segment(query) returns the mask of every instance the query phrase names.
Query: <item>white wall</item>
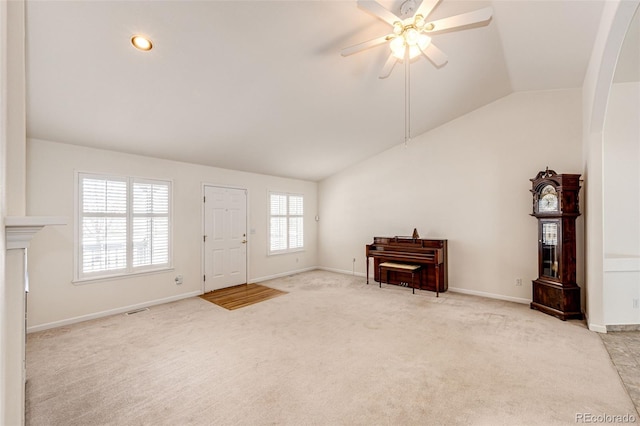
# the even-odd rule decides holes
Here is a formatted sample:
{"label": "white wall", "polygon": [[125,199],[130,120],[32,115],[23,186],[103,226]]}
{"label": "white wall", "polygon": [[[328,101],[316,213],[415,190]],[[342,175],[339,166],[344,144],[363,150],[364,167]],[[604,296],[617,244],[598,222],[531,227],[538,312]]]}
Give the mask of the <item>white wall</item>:
{"label": "white wall", "polygon": [[[355,272],[365,272],[365,246],[376,236],[410,235],[414,227],[423,238],[449,239],[449,287],[474,294],[485,294],[522,302],[531,301],[531,281],[537,277],[537,221],[532,215],[531,178],[547,166],[559,173],[582,173],[581,138],[581,94],[578,90],[515,93],[411,140],[406,148],[400,145],[350,168],[321,182],[319,188],[320,222],[320,264],[326,268],[351,272],[352,259],[356,257]],[[582,265],[578,265],[578,284],[582,278]],[[515,286],[516,278],[522,278],[523,286]],[[582,221],[579,217],[578,223],[580,242]]]}
{"label": "white wall", "polygon": [[604,183],[603,211],[604,227],[604,268],[603,300],[606,326],[640,324],[640,82],[613,83],[609,96],[604,133],[604,146],[603,155]]}
{"label": "white wall", "polygon": [[5,235],[4,220],[6,213],[6,163],[7,123],[8,107],[6,91],[8,82],[7,73],[8,66],[7,61],[7,41],[9,33],[7,27],[7,2],[0,2],[0,216],[3,220],[0,224],[0,347],[6,349],[0,351],[0,422],[6,422],[6,407],[10,401],[9,392],[13,391],[7,378],[7,354],[14,353],[21,348],[7,347],[7,335],[6,312],[9,307],[9,302],[6,297],[5,256]]}
{"label": "white wall", "polygon": [[612,84],[609,100],[604,131],[604,184],[604,245],[605,257],[611,255],[623,255],[640,256],[640,81]]}
{"label": "white wall", "polygon": [[[317,183],[281,178],[125,154],[39,140],[29,140],[27,150],[27,210],[29,215],[66,216],[72,225],[45,229],[34,238],[29,249],[30,292],[28,298],[28,330],[35,330],[91,317],[95,314],[122,311],[128,308],[182,297],[202,292],[202,183],[248,188],[248,228],[255,229],[255,234],[249,235],[248,256],[249,260],[248,269],[249,281],[254,282],[284,274],[316,267],[317,251],[317,222],[313,219],[317,212]],[[74,202],[74,175],[76,171],[106,173],[173,180],[174,271],[80,284],[73,284]],[[267,192],[273,190],[301,193],[305,196],[305,252],[267,257]],[[178,273],[183,275],[185,283],[178,287],[173,280]]]}
{"label": "white wall", "polygon": [[2,219],[0,237],[0,273],[2,277],[0,284],[0,362],[0,424],[17,425],[24,423],[24,393],[23,368],[24,342],[24,282],[20,273],[23,269],[23,250],[6,251],[4,221],[6,215],[25,215],[25,181],[24,177],[26,124],[25,123],[25,107],[24,0],[2,2],[0,9],[0,38],[1,42],[0,91],[1,100],[0,149],[0,212]]}
{"label": "white wall", "polygon": [[6,169],[7,187],[7,216],[23,216],[25,212],[25,179],[26,143],[26,87],[25,64],[25,5],[24,0],[8,2],[8,26],[11,35],[7,44],[8,65],[9,83],[6,91],[10,107],[7,111],[7,143],[6,147],[7,159]]}
{"label": "white wall", "polygon": [[620,307],[606,303],[604,250],[604,205],[603,201],[605,180],[603,168],[603,153],[606,142],[604,138],[604,125],[609,96],[619,53],[631,21],[640,2],[636,0],[616,1],[605,2],[600,24],[583,84],[583,155],[585,184],[584,188],[585,210],[585,257],[586,303],[587,322],[590,330],[601,332],[607,332],[607,315]]}

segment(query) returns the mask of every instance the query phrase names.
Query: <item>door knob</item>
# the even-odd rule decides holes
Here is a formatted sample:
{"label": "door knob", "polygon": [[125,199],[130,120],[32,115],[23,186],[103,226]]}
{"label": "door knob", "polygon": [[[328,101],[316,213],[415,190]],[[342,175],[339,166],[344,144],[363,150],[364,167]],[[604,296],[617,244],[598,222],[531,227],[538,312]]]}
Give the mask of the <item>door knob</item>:
{"label": "door knob", "polygon": [[242,244],[246,244],[247,240],[246,239],[242,241]]}

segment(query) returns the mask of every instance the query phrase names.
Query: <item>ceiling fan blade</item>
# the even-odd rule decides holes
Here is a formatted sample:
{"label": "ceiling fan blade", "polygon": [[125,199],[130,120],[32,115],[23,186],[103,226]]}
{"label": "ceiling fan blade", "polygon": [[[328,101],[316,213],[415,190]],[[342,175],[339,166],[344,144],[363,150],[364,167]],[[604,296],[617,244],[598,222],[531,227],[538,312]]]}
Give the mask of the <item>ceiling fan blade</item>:
{"label": "ceiling fan blade", "polygon": [[416,11],[415,15],[422,15],[425,20],[440,2],[442,0],[423,0],[422,2]]}
{"label": "ceiling fan blade", "polygon": [[384,79],[388,77],[393,69],[397,61],[397,58],[391,53],[388,58],[383,67],[379,76],[380,79]]}
{"label": "ceiling fan blade", "polygon": [[380,37],[357,44],[343,49],[341,52],[341,56],[348,56],[362,51],[379,45],[384,43],[388,41],[388,35]]}
{"label": "ceiling fan blade", "polygon": [[448,58],[446,54],[445,54],[438,48],[431,43],[425,48],[421,50],[422,54],[438,68],[439,68],[448,62]]}
{"label": "ceiling fan blade", "polygon": [[[427,23],[425,27],[428,33],[433,33],[440,32],[456,28],[489,21],[492,17],[493,11],[492,7],[487,7],[485,8],[470,12],[457,15]],[[429,30],[432,25],[434,29]]]}
{"label": "ceiling fan blade", "polygon": [[402,22],[402,19],[399,18],[394,14],[375,1],[370,1],[358,0],[357,4],[361,8],[367,11],[392,26],[396,22]]}

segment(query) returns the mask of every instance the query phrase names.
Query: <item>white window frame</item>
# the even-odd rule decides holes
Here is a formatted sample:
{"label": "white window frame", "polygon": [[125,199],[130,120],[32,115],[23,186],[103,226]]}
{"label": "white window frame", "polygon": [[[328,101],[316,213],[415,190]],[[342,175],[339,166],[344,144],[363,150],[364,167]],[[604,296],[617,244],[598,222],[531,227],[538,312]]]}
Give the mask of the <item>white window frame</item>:
{"label": "white window frame", "polygon": [[[169,180],[142,178],[130,176],[123,176],[81,172],[75,172],[75,227],[74,250],[74,282],[78,283],[99,280],[122,277],[146,273],[155,273],[173,269],[173,182]],[[83,212],[82,187],[85,178],[91,179],[106,180],[125,182],[127,190],[126,203],[126,213],[117,216],[126,217],[126,264],[124,268],[85,273],[83,271],[83,232],[82,225],[85,212]],[[133,218],[142,216],[157,217],[168,217],[168,262],[160,264],[150,264],[133,267]],[[133,183],[168,185],[168,209],[166,215],[150,214],[134,214],[133,209]],[[111,216],[107,212],[106,216]]]}
{"label": "white window frame", "polygon": [[[267,247],[269,255],[273,255],[304,251],[305,249],[304,226],[304,195],[297,193],[291,193],[279,191],[269,191],[268,194],[267,204],[268,212],[268,236]],[[271,227],[272,217],[285,217],[287,224],[286,249],[272,250],[272,246],[271,242],[272,236]],[[303,235],[302,239],[302,246],[293,248],[290,247],[290,218],[302,218],[302,224]],[[282,196],[286,196],[287,201],[286,210],[286,214],[282,215],[279,214],[273,215],[271,211],[271,199],[273,195]],[[302,198],[303,208],[302,214],[290,214],[289,207],[289,202],[291,197],[298,197]]]}

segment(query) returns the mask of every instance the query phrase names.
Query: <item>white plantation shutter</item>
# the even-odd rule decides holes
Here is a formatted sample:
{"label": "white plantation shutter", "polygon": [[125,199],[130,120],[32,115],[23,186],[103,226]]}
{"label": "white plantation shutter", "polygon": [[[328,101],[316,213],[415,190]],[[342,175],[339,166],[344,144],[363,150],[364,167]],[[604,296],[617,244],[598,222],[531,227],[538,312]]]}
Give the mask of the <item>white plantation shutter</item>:
{"label": "white plantation shutter", "polygon": [[303,248],[303,197],[291,195],[289,198],[289,249],[298,249]]}
{"label": "white plantation shutter", "polygon": [[302,217],[289,217],[289,249],[303,248],[303,221]]}
{"label": "white plantation shutter", "polygon": [[282,216],[287,214],[287,195],[283,194],[271,194],[271,198],[270,202],[271,208],[271,215],[278,215]]}
{"label": "white plantation shutter", "polygon": [[81,252],[82,274],[88,274],[103,271],[113,272],[126,269],[127,264],[126,249],[127,240],[126,236],[127,208],[127,180],[112,180],[93,178],[86,178],[81,180],[81,241]]}
{"label": "white plantation shutter", "polygon": [[84,174],[79,174],[79,220],[78,224],[79,236],[77,279],[87,279],[133,273],[146,270],[168,268],[171,263],[170,206],[171,182]]}
{"label": "white plantation shutter", "polygon": [[272,254],[304,249],[303,220],[303,196],[280,193],[270,193],[270,232],[269,251]]}
{"label": "white plantation shutter", "polygon": [[153,183],[148,181],[134,180],[133,189],[133,267],[137,267],[149,265],[161,265],[169,263],[169,183]]}
{"label": "white plantation shutter", "polygon": [[275,252],[273,251],[287,250],[287,222],[286,217],[272,217],[270,221],[271,228],[270,237],[270,251]]}
{"label": "white plantation shutter", "polygon": [[270,194],[270,252],[281,251],[287,249],[287,220],[286,216],[287,210],[287,196],[283,194]]}

